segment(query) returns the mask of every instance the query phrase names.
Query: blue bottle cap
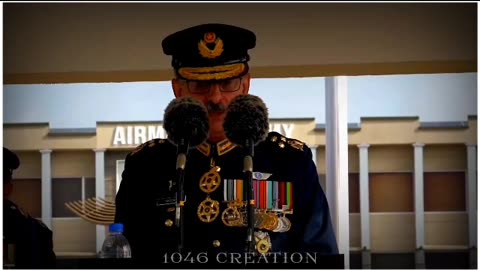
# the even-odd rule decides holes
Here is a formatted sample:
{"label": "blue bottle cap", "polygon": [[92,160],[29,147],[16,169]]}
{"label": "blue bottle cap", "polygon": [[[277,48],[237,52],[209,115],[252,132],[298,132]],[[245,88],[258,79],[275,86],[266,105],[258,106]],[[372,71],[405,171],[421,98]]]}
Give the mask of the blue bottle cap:
{"label": "blue bottle cap", "polygon": [[111,224],[109,227],[110,232],[123,232],[123,224],[119,223],[113,223],[115,224]]}

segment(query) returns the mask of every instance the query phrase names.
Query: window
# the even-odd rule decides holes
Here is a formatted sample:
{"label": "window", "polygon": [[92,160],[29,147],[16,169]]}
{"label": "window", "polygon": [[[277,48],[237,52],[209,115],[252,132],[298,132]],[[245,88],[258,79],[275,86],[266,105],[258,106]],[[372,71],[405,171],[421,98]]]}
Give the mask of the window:
{"label": "window", "polygon": [[359,173],[349,173],[349,213],[360,213],[360,200],[359,181]]}
{"label": "window", "polygon": [[370,212],[414,212],[413,201],[414,203],[413,194],[413,173],[370,173],[370,180],[369,190],[370,196]]}
{"label": "window", "polygon": [[52,217],[56,218],[61,217],[77,217],[74,213],[69,210],[65,205],[66,202],[70,202],[74,201],[85,200],[95,196],[95,178],[90,178],[82,177],[80,178],[56,178],[52,179]]}
{"label": "window", "polygon": [[41,179],[14,179],[12,183],[13,183],[13,190],[10,196],[11,201],[18,205],[21,209],[25,211],[33,217],[37,218],[41,218],[41,199],[42,195],[41,190]]}
{"label": "window", "polygon": [[426,172],[424,175],[424,211],[466,211],[465,180],[465,172]]}

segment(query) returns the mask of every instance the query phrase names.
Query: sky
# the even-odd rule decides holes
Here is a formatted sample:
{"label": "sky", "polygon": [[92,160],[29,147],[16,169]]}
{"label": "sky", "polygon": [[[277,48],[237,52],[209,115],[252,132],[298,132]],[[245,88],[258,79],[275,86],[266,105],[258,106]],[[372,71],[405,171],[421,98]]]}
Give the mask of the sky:
{"label": "sky", "polygon": [[[164,109],[173,98],[170,82],[134,82],[130,83],[96,83],[17,85],[3,85],[3,123],[49,123],[51,128],[95,128],[97,122],[106,121],[120,122],[125,121],[139,122],[148,121],[162,121]],[[403,75],[361,76],[348,77],[348,123],[360,123],[362,117],[387,117],[418,116],[421,122],[467,121],[469,115],[477,115],[477,73],[460,73],[456,74],[425,74]],[[325,123],[325,78],[252,79],[250,93],[261,97],[268,107],[269,118],[315,118],[316,123],[321,124]]]}

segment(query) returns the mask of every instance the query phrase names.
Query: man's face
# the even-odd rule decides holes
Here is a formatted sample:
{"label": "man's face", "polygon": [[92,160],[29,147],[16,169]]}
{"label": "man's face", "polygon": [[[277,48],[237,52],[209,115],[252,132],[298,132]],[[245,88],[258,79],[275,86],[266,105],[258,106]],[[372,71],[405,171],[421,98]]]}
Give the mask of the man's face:
{"label": "man's face", "polygon": [[210,128],[210,133],[209,142],[217,142],[226,138],[223,128],[223,124],[226,113],[226,109],[233,99],[239,95],[248,94],[250,83],[250,75],[248,74],[241,77],[233,79],[218,81],[219,82],[209,81],[188,81],[181,79],[172,79],[172,85],[176,98],[188,96],[197,99],[205,105],[208,111]]}

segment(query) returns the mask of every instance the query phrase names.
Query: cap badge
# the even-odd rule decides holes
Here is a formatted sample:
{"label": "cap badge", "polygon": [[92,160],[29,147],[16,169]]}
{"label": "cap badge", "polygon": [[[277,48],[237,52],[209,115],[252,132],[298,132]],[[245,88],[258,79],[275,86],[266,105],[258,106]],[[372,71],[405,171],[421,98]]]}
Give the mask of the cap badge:
{"label": "cap badge", "polygon": [[216,34],[212,32],[207,32],[209,33],[205,33],[204,37],[204,41],[208,44],[215,42],[216,36]]}
{"label": "cap badge", "polygon": [[[204,36],[203,40],[201,40],[198,44],[199,54],[205,58],[215,58],[219,56],[223,53],[223,41],[219,38],[217,38],[215,33],[211,32],[207,32]],[[216,44],[215,45],[213,49],[211,49],[206,45],[212,43]]]}

